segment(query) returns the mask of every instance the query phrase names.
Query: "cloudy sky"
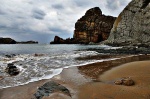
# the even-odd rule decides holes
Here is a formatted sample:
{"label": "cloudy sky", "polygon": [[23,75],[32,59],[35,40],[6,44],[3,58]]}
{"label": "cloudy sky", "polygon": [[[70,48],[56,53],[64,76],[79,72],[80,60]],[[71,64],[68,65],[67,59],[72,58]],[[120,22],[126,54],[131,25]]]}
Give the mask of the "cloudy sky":
{"label": "cloudy sky", "polygon": [[131,0],[0,0],[0,37],[10,37],[14,39],[19,41],[34,40],[38,41],[41,43],[49,43],[54,37],[56,35],[60,36],[64,38],[71,37],[73,36],[74,26],[75,22],[82,16],[84,15],[87,10],[93,7],[98,7],[102,10],[103,14],[107,15],[118,16],[118,15],[122,10]]}

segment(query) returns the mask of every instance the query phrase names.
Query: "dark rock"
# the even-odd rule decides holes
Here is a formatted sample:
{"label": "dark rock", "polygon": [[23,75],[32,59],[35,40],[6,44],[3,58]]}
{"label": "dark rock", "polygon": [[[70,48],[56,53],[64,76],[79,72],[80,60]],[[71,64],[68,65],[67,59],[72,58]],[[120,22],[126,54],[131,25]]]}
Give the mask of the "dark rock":
{"label": "dark rock", "polygon": [[14,39],[10,38],[0,38],[0,44],[16,44],[16,41]]}
{"label": "dark rock", "polygon": [[43,96],[48,96],[53,93],[56,92],[60,91],[65,94],[71,97],[70,91],[65,87],[53,81],[51,81],[46,83],[42,86],[40,87],[39,87],[37,91],[34,95],[34,98],[32,99],[42,99]]}
{"label": "dark rock", "polygon": [[49,43],[52,44],[78,44],[78,41],[76,39],[72,38],[62,39],[61,37],[57,36],[55,36],[54,39],[55,40]]}
{"label": "dark rock", "polygon": [[7,63],[7,68],[5,69],[6,73],[7,73],[11,76],[15,76],[19,74],[19,70],[16,66],[15,67],[13,63],[9,63],[8,65]]}
{"label": "dark rock", "polygon": [[131,86],[135,84],[133,80],[131,78],[127,77],[123,78],[122,78],[118,80],[117,79],[114,83],[117,85],[120,85]]}
{"label": "dark rock", "polygon": [[13,54],[9,54],[11,55],[6,55],[4,56],[8,58],[12,58],[17,55]]}
{"label": "dark rock", "polygon": [[83,17],[78,20],[75,24],[74,37],[75,40],[76,38],[79,42],[86,43],[92,42],[97,43],[103,41],[107,39],[112,28],[115,20],[116,19],[115,17],[102,15],[102,12],[99,7],[94,7],[96,8],[92,8],[87,11]]}
{"label": "dark rock", "polygon": [[35,57],[44,56],[44,54],[39,54],[35,53],[34,55]]}

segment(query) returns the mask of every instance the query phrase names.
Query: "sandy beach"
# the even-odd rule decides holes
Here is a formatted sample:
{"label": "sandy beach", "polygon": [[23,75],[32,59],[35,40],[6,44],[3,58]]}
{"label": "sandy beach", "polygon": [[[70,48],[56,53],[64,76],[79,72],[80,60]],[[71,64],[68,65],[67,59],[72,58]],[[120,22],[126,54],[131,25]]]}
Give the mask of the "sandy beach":
{"label": "sandy beach", "polygon": [[[96,63],[91,64],[83,66],[73,67],[62,69],[64,70],[60,73],[62,74],[57,75],[52,78],[51,79],[34,82],[24,85],[10,88],[0,89],[0,99],[30,99],[34,98],[34,94],[36,93],[37,89],[45,83],[50,81],[54,81],[64,86],[70,91],[71,95],[71,97],[63,93],[58,91],[53,93],[48,96],[43,96],[43,98],[41,99],[111,99],[109,98],[116,99],[149,99],[150,97],[150,88],[149,84],[150,80],[149,78],[150,76],[149,71],[150,73],[150,68],[149,64],[150,64],[149,58],[150,60],[150,55],[140,55],[132,56],[134,55],[129,55],[127,56],[123,56],[117,59]],[[118,79],[124,77],[130,77],[135,83],[135,85],[131,86],[116,85],[112,82],[117,79]]]}

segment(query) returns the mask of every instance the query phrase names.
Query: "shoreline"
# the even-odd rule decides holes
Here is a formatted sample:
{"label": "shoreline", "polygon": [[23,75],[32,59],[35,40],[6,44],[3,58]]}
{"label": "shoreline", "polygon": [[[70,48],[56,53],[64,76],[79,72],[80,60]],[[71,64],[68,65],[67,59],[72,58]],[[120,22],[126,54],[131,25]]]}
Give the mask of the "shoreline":
{"label": "shoreline", "polygon": [[[123,64],[135,61],[150,60],[150,55],[138,55],[140,56],[134,55],[136,56],[129,57],[125,57],[120,59],[107,61],[90,64],[82,66],[78,66],[66,68],[64,68],[62,72],[59,74],[50,79],[33,82],[29,83],[29,84],[13,87],[8,88],[0,89],[0,98],[3,99],[30,99],[33,97],[37,90],[37,88],[41,86],[45,83],[50,81],[54,81],[58,83],[63,85],[70,90],[72,97],[72,99],[85,99],[83,98],[77,98],[79,94],[80,90],[81,91],[80,87],[89,83],[91,83],[100,82],[99,77],[100,75],[109,70],[112,68],[119,66]],[[49,98],[45,97],[41,99],[50,99],[53,97],[57,98],[58,97],[62,97],[57,99],[71,99],[70,98],[70,97],[58,92],[57,92],[52,94],[48,97]]]}

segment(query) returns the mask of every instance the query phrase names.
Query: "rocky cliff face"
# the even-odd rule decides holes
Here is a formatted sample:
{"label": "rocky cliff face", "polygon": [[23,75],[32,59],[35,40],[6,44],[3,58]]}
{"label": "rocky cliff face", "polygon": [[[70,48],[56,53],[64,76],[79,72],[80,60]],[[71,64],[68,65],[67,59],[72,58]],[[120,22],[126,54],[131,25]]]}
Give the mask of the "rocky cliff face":
{"label": "rocky cliff face", "polygon": [[128,45],[133,44],[140,44],[138,43],[145,44],[150,44],[150,0],[132,0],[127,6],[120,14],[116,20],[111,31],[110,36],[106,42],[106,43],[111,44],[116,44],[120,45],[124,44]]}
{"label": "rocky cliff face", "polygon": [[102,14],[102,12],[99,7],[94,7],[96,8],[92,8],[87,11],[83,17],[78,20],[75,24],[74,37],[75,40],[76,38],[79,42],[80,43],[86,43],[93,42],[95,43],[100,42],[107,39],[109,36],[109,34],[113,26],[114,22],[116,18],[111,16],[106,16]]}

